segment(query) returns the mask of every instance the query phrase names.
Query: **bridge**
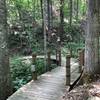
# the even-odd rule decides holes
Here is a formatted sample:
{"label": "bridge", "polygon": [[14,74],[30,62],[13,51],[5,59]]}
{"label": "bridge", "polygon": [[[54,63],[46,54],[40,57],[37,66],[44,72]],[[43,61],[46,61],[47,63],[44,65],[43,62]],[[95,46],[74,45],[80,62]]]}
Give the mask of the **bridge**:
{"label": "bridge", "polygon": [[[65,69],[66,63],[65,64],[66,60],[63,56],[62,58],[62,65],[57,67],[57,68],[54,69],[49,72],[47,72],[38,77],[38,80],[34,81],[33,80],[22,87],[17,91],[10,97],[6,100],[62,100],[62,97],[64,93],[66,90],[66,67]],[[80,74],[78,73],[79,69],[79,67],[78,69],[79,65],[78,63],[75,59],[71,59],[71,83],[73,83],[77,78]],[[31,57],[26,58],[26,57],[23,59],[31,59]],[[53,55],[52,58],[54,58]],[[41,57],[43,57],[42,55]]]}

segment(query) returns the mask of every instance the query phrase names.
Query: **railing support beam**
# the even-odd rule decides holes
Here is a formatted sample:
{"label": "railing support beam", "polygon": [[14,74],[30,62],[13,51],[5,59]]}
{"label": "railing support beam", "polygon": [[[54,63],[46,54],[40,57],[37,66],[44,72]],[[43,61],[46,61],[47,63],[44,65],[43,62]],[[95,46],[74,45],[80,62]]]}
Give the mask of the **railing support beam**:
{"label": "railing support beam", "polygon": [[79,73],[83,72],[82,71],[82,67],[84,66],[84,50],[80,50],[82,51],[79,51]]}
{"label": "railing support beam", "polygon": [[71,77],[70,72],[70,61],[71,63],[70,59],[71,61],[71,57],[72,56],[68,55],[66,57],[66,85],[68,85],[69,87],[70,83],[70,75]]}
{"label": "railing support beam", "polygon": [[51,52],[49,50],[47,53],[47,58],[48,68],[49,72],[51,70],[50,66],[51,68]]}
{"label": "railing support beam", "polygon": [[32,54],[32,64],[31,68],[32,74],[32,78],[33,80],[37,80],[37,73],[35,64],[37,55],[36,54]]}

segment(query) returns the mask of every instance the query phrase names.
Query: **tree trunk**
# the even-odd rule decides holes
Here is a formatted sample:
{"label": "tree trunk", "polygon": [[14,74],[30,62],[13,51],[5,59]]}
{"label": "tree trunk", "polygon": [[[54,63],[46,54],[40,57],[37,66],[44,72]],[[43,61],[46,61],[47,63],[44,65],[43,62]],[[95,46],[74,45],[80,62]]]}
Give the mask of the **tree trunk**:
{"label": "tree trunk", "polygon": [[50,41],[51,31],[51,1],[49,0],[47,0],[47,8],[48,20],[48,32],[47,30],[48,36],[48,41]]}
{"label": "tree trunk", "polygon": [[64,30],[64,14],[63,10],[64,4],[64,0],[60,0],[61,7],[60,8],[60,34],[63,34]]}
{"label": "tree trunk", "polygon": [[47,7],[48,19],[48,32],[50,29],[50,0],[47,0]]}
{"label": "tree trunk", "polygon": [[69,23],[71,27],[72,23],[72,18],[73,6],[72,7],[73,3],[73,0],[70,0],[70,18]]}
{"label": "tree trunk", "polygon": [[100,1],[98,0],[88,0],[88,14],[87,29],[86,35],[85,50],[85,73],[87,73],[91,75],[97,73],[99,70],[98,71],[99,67],[99,47],[98,49],[99,43],[99,37],[98,39],[99,35],[99,19],[98,21],[99,17],[98,19],[99,13],[99,9]]}
{"label": "tree trunk", "polygon": [[47,0],[43,0],[43,14],[44,28],[44,47],[45,61],[45,71],[47,71],[47,60],[46,62],[47,58],[47,34],[48,26],[48,22],[47,9]]}
{"label": "tree trunk", "polygon": [[61,37],[64,32],[64,14],[63,10],[64,4],[64,0],[60,0],[60,6],[61,4],[60,9],[60,31],[58,35],[58,41],[57,39],[58,44],[58,48],[57,49],[59,52],[59,66],[61,66]]}
{"label": "tree trunk", "polygon": [[50,26],[51,30],[53,26],[53,17],[52,4],[52,0],[50,0]]}
{"label": "tree trunk", "polygon": [[77,0],[77,7],[76,16],[76,20],[78,20],[79,8],[79,0]]}
{"label": "tree trunk", "polygon": [[53,2],[54,1],[50,0],[50,7],[51,19],[51,30],[53,27],[53,10],[52,5],[53,7]]}
{"label": "tree trunk", "polygon": [[9,86],[11,86],[10,81],[10,75],[9,60],[8,52],[7,43],[8,43],[7,38],[7,15],[6,11],[7,13],[6,8],[6,1],[4,0],[0,0],[0,100],[7,100],[5,99],[9,96],[7,95],[10,95],[11,91],[11,87]]}
{"label": "tree trunk", "polygon": [[44,24],[43,17],[43,0],[40,0],[41,6],[41,11],[42,23],[42,33],[43,31]]}

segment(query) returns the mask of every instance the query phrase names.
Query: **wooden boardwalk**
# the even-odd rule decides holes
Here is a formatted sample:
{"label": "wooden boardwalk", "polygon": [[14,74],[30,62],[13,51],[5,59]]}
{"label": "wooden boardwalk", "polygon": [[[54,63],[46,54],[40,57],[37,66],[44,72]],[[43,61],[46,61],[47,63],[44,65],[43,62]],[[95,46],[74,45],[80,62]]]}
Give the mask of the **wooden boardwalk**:
{"label": "wooden boardwalk", "polygon": [[[62,97],[65,91],[65,86],[66,88],[65,83],[66,83],[65,80],[65,67],[59,67],[58,67],[54,69],[50,72],[48,72],[40,76],[39,76],[37,81],[32,81],[30,82],[26,85],[21,88],[10,97],[6,100],[61,100]],[[72,76],[71,82],[74,81],[79,74],[78,75],[77,70],[78,64],[76,63],[74,64],[73,64],[71,68],[73,72],[74,69],[75,71],[74,75],[73,73]],[[63,65],[64,66],[64,62]]]}

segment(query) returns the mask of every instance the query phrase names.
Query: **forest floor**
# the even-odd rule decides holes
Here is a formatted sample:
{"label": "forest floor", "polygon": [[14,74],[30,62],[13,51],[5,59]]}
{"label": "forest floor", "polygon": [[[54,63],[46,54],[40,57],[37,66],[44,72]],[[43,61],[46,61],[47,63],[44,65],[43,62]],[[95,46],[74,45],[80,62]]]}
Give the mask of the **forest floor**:
{"label": "forest floor", "polygon": [[100,80],[97,81],[90,84],[85,85],[87,84],[85,84],[80,86],[78,86],[71,91],[72,92],[68,92],[67,89],[64,95],[62,100],[100,100]]}

